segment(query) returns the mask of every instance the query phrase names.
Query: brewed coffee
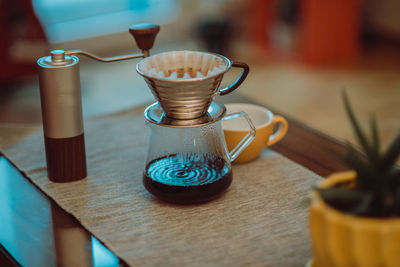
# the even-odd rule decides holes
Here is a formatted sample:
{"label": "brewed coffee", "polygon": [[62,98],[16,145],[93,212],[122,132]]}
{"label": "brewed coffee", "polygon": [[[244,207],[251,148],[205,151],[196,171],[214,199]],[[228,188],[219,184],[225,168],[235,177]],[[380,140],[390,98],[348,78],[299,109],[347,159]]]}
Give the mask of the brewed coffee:
{"label": "brewed coffee", "polygon": [[182,204],[194,204],[208,201],[213,199],[228,188],[232,181],[232,174],[229,163],[217,156],[208,154],[202,154],[186,153],[184,154],[173,154],[152,160],[147,165],[143,175],[143,182],[146,189],[154,195],[162,200],[173,203]]}

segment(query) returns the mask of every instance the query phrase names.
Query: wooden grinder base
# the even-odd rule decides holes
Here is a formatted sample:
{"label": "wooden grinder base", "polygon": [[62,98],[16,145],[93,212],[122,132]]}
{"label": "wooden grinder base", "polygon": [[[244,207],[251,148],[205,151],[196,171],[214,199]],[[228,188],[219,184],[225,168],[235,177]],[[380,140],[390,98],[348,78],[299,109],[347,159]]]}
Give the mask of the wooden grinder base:
{"label": "wooden grinder base", "polygon": [[67,138],[52,138],[44,136],[48,176],[51,181],[56,182],[69,182],[79,180],[84,178],[87,176],[84,137],[83,133],[75,137]]}

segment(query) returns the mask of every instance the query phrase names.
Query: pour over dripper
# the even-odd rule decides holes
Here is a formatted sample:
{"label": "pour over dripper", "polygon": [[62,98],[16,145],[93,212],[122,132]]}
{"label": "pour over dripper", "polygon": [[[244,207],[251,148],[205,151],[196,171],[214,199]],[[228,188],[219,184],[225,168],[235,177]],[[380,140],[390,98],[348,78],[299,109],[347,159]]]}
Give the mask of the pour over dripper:
{"label": "pour over dripper", "polygon": [[[172,119],[181,120],[196,119],[205,116],[210,105],[216,95],[224,95],[229,93],[236,89],[244,80],[249,72],[249,68],[247,64],[238,62],[233,62],[221,55],[202,52],[188,51],[172,51],[154,55],[144,59],[138,63],[136,68],[138,73],[143,76],[154,96],[163,109],[167,117]],[[227,87],[218,90],[218,89],[224,74],[232,67],[238,67],[243,69],[237,80]]]}

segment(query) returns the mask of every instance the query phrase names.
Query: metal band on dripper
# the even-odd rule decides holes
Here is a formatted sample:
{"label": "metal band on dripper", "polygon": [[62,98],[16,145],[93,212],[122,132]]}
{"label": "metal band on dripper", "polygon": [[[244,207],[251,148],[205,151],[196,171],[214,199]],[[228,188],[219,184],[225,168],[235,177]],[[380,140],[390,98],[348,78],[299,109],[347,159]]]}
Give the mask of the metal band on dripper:
{"label": "metal band on dripper", "polygon": [[149,106],[145,109],[144,114],[146,120],[151,123],[168,127],[183,128],[202,126],[216,122],[223,118],[226,113],[226,109],[224,105],[220,103],[216,102],[212,102],[208,109],[206,114],[201,117],[193,119],[181,120],[168,118],[158,102],[156,102]]}

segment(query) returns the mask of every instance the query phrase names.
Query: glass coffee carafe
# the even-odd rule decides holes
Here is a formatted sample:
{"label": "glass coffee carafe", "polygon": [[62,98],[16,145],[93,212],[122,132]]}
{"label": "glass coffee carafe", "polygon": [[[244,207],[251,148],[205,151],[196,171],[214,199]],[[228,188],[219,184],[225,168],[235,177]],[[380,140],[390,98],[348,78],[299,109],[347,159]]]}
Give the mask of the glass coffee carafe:
{"label": "glass coffee carafe", "polygon": [[[154,195],[164,201],[181,204],[194,204],[208,201],[218,196],[229,187],[232,181],[231,163],[254,138],[255,134],[255,128],[245,112],[240,112],[227,115],[225,106],[216,102],[212,102],[206,115],[200,118],[189,120],[176,120],[166,117],[160,105],[156,102],[148,107],[145,111],[146,124],[150,127],[151,131],[148,146],[148,151],[143,178],[144,187]],[[250,129],[248,134],[243,139],[232,151],[228,151],[226,145],[222,128],[221,121],[233,119],[242,117],[247,120]]]}

